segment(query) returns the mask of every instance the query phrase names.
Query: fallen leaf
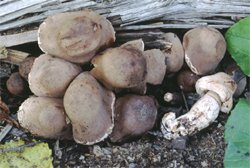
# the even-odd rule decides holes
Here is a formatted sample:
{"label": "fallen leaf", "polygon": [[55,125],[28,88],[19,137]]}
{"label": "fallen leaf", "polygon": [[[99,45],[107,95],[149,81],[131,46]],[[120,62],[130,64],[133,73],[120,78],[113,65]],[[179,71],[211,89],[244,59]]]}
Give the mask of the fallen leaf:
{"label": "fallen leaf", "polygon": [[[11,141],[2,145],[0,145],[0,167],[3,168],[17,167],[30,168],[34,167],[35,168],[51,168],[53,167],[52,162],[52,152],[49,148],[47,143],[38,143],[33,145],[35,146],[28,146],[24,147],[24,141],[20,140],[18,141]],[[21,149],[19,150],[12,150],[14,149]]]}

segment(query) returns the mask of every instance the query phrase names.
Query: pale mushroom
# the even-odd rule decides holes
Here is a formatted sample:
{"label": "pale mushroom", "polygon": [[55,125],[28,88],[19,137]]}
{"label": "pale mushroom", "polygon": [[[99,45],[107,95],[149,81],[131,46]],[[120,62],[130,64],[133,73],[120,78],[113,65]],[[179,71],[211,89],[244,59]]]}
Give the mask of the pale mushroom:
{"label": "pale mushroom", "polygon": [[184,61],[184,52],[182,44],[180,40],[176,34],[172,33],[166,33],[164,36],[164,40],[168,45],[171,44],[170,48],[169,46],[162,50],[166,57],[166,61],[165,61],[167,68],[167,73],[170,73],[177,72],[182,68]]}
{"label": "pale mushroom", "polygon": [[69,86],[64,96],[64,102],[65,110],[72,124],[73,130],[73,134],[74,140],[78,143],[82,144],[89,145],[99,142],[105,139],[111,132],[113,128],[114,124],[113,118],[114,112],[114,108],[115,96],[112,92],[107,90],[100,85],[93,76],[90,75],[89,72],[83,72],[77,76]]}
{"label": "pale mushroom", "polygon": [[81,72],[81,68],[78,66],[74,64],[59,58],[56,58],[46,54],[44,54],[36,58],[29,74],[29,80],[28,78],[29,86],[30,88],[33,93],[38,96],[57,97],[62,97],[71,81]]}
{"label": "pale mushroom", "polygon": [[47,18],[40,26],[38,32],[38,43],[41,50],[48,54],[62,58],[75,63],[85,63],[91,60],[92,57],[101,49],[103,49],[111,45],[115,40],[115,32],[110,22],[106,18],[91,10],[82,10],[84,11],[69,12],[56,14]]}
{"label": "pale mushroom", "polygon": [[60,139],[72,139],[71,125],[65,114],[63,103],[62,99],[43,97],[31,97],[27,99],[26,99],[19,108],[17,115],[18,120],[21,126],[30,132],[34,135],[45,138]]}
{"label": "pale mushroom", "polygon": [[235,91],[237,86],[234,80],[228,75],[222,72],[209,76],[206,76],[199,79],[196,83],[196,92],[202,96],[192,107],[189,112],[177,118],[176,117],[175,113],[171,112],[165,114],[162,120],[161,127],[162,132],[166,139],[174,139],[181,136],[192,135],[205,128],[215,121],[220,111],[225,112],[229,112],[233,106],[232,97]]}
{"label": "pale mushroom", "polygon": [[183,39],[183,45],[185,52],[185,60],[190,69],[196,74],[199,75],[205,75],[210,73],[214,71],[224,56],[226,49],[226,43],[224,38],[222,34],[217,30],[213,28],[209,27],[200,27],[189,30],[184,36]]}
{"label": "pale mushroom", "polygon": [[140,136],[153,128],[154,124],[156,120],[157,112],[157,107],[156,103],[154,99],[148,96],[128,95],[118,98],[115,104],[115,125],[113,130],[110,136],[111,141],[114,142],[120,142],[136,137]]}

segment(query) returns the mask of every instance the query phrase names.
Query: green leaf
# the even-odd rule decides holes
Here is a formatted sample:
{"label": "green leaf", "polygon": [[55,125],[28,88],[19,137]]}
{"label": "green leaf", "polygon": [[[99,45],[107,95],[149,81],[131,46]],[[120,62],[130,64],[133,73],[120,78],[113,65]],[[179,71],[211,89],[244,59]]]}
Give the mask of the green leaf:
{"label": "green leaf", "polygon": [[[33,167],[38,168],[51,168],[53,167],[52,162],[52,158],[51,156],[52,152],[49,148],[47,143],[39,143],[34,146],[30,147],[25,147],[24,150],[20,151],[12,151],[8,152],[0,153],[0,167],[3,168],[10,168],[12,167],[29,168]],[[18,141],[12,141],[0,146],[0,150],[2,150],[20,146],[24,144],[24,142],[20,140]]]}
{"label": "green leaf", "polygon": [[244,73],[249,76],[250,76],[250,17],[249,17],[239,21],[239,22],[230,27],[228,31],[226,32],[225,37],[227,44],[227,48],[229,52],[233,58],[241,68]]}
{"label": "green leaf", "polygon": [[250,102],[244,99],[240,99],[238,103],[232,112],[226,124],[225,129],[226,127],[225,134],[225,141],[226,141],[228,145],[225,153],[224,162],[224,166],[227,168],[246,168],[250,167]]}

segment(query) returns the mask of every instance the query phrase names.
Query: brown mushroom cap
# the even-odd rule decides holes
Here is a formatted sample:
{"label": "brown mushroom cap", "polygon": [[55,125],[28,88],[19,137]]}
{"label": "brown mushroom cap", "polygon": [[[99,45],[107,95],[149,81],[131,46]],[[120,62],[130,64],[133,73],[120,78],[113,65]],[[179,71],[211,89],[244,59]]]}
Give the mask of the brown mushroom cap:
{"label": "brown mushroom cap", "polygon": [[15,72],[14,74],[13,72],[7,81],[6,84],[8,91],[14,95],[18,95],[19,96],[23,94],[27,88],[28,87],[26,81],[22,78],[18,72]]}
{"label": "brown mushroom cap", "polygon": [[139,39],[135,40],[129,41],[120,46],[120,47],[127,48],[131,48],[129,47],[135,48],[141,51],[144,51],[144,43],[142,39]]}
{"label": "brown mushroom cap", "polygon": [[115,106],[115,125],[113,130],[110,136],[111,141],[114,142],[121,142],[130,138],[136,137],[141,135],[145,133],[149,130],[153,128],[155,121],[156,121],[157,111],[156,103],[154,99],[148,96],[127,95],[125,96],[117,99]]}
{"label": "brown mushroom cap", "polygon": [[185,52],[185,60],[188,65],[193,72],[199,75],[204,75],[213,72],[216,68],[224,56],[226,49],[226,43],[222,34],[217,30],[213,28],[209,27],[198,27],[200,28],[195,28],[190,30],[184,35],[183,40],[183,45]]}
{"label": "brown mushroom cap", "polygon": [[19,68],[19,72],[22,77],[27,80],[28,80],[28,74],[29,74],[32,67],[35,59],[37,58],[35,57],[28,57],[26,58],[20,63]]}
{"label": "brown mushroom cap", "polygon": [[64,102],[65,110],[68,116],[71,121],[73,128],[73,135],[76,142],[81,144],[90,145],[101,141],[108,136],[111,132],[114,126],[113,122],[113,112],[114,108],[115,96],[112,92],[105,89],[97,82],[95,78],[91,76],[88,72],[83,72],[76,77],[72,82],[68,88],[65,94],[64,98]]}
{"label": "brown mushroom cap", "polygon": [[181,42],[177,35],[173,33],[166,33],[164,36],[164,40],[167,42],[172,44],[170,49],[168,46],[165,50],[162,50],[162,51],[165,55],[167,59],[166,60],[167,72],[170,73],[179,71],[181,69],[184,62],[184,50]]}
{"label": "brown mushroom cap", "polygon": [[113,88],[131,88],[136,86],[143,82],[145,78],[146,74],[146,61],[141,51],[132,47],[130,48],[118,47],[120,48],[113,48],[105,50],[104,52],[94,57],[91,62],[94,66],[94,67],[90,72],[93,76],[102,82],[107,86]]}
{"label": "brown mushroom cap", "polygon": [[190,70],[184,70],[180,72],[179,73],[177,77],[177,81],[178,85],[182,91],[183,90],[185,92],[190,92],[195,91],[195,85],[196,81],[201,77],[198,76]]}
{"label": "brown mushroom cap", "polygon": [[91,60],[91,59],[96,53],[100,48],[105,48],[112,44],[115,40],[115,33],[113,28],[110,22],[106,18],[91,10],[86,10],[82,11],[61,13],[48,17],[40,26],[38,32],[38,44],[42,51],[51,55],[55,56],[60,57],[69,61],[77,63],[85,63]]}
{"label": "brown mushroom cap", "polygon": [[26,99],[19,108],[19,110],[17,114],[18,120],[21,126],[26,129],[33,134],[40,137],[47,138],[53,138],[51,139],[58,138],[62,138],[71,139],[72,136],[71,127],[70,123],[66,121],[66,116],[64,111],[63,102],[61,99],[52,98],[44,97],[31,97],[27,99]]}
{"label": "brown mushroom cap", "polygon": [[53,57],[49,55],[45,54],[44,54],[36,58],[31,70],[29,74],[29,80],[28,80],[30,88],[33,93],[38,96],[57,97],[62,97],[71,81],[81,72],[81,68],[78,66],[62,59]]}
{"label": "brown mushroom cap", "polygon": [[167,57],[158,49],[152,49],[150,50],[144,51],[143,54],[145,56],[147,65],[147,69],[146,82],[151,84],[156,85],[161,84],[164,78],[166,71],[166,63]]}

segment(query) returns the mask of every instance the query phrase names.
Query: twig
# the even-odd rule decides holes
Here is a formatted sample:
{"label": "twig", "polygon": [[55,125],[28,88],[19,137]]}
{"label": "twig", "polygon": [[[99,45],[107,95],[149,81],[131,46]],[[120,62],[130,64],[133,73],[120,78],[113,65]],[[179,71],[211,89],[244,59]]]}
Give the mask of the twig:
{"label": "twig", "polygon": [[185,95],[183,91],[181,91],[182,96],[186,110],[189,111],[188,105],[187,102]]}
{"label": "twig", "polygon": [[7,124],[2,130],[0,133],[0,143],[2,141],[12,128],[13,126],[9,124]]}
{"label": "twig", "polygon": [[26,144],[11,148],[8,148],[0,149],[0,155],[1,153],[10,152],[21,152],[27,147],[31,147],[39,143],[42,143],[40,142],[33,142]]}

